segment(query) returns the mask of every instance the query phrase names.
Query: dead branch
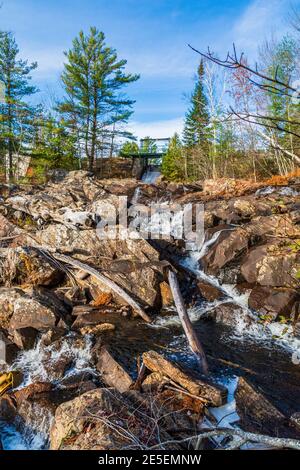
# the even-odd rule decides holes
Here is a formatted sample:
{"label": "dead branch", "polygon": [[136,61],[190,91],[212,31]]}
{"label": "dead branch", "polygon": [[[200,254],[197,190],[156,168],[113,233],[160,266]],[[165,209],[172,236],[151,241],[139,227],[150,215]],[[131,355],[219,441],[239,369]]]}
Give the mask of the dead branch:
{"label": "dead branch", "polygon": [[223,61],[217,57],[208,49],[207,53],[204,53],[198,50],[189,44],[189,46],[192,50],[200,55],[204,58],[211,61],[220,66],[230,69],[236,69],[241,68],[247,71],[251,74],[261,79],[267,83],[258,83],[254,82],[254,84],[258,86],[262,89],[269,89],[274,83],[273,91],[282,95],[283,91],[282,88],[288,90],[292,92],[297,92],[297,89],[291,86],[289,83],[283,82],[278,78],[278,67],[277,67],[273,78],[259,71],[257,65],[253,68],[247,65],[246,61],[244,59],[244,53],[241,53],[238,57],[236,50],[235,44],[233,44],[233,53],[228,52],[226,57]]}
{"label": "dead branch", "polygon": [[[241,122],[241,120],[250,124],[274,130],[278,130],[285,133],[292,135],[300,139],[300,134],[293,131],[285,128],[279,125],[278,122],[282,121],[282,120],[270,117],[264,117],[258,114],[254,114],[238,112],[231,107],[230,108],[231,114],[228,116],[235,115]],[[265,122],[259,120],[259,119],[266,120],[272,123],[272,124]],[[292,124],[296,124],[295,120]],[[298,126],[300,123],[298,121]],[[285,121],[288,122],[290,121]]]}
{"label": "dead branch", "polygon": [[150,323],[151,319],[135,300],[130,297],[128,293],[119,286],[113,281],[102,274],[101,274],[95,269],[86,264],[79,261],[69,256],[55,252],[50,254],[50,253],[44,250],[40,250],[42,254],[44,253],[51,258],[51,257],[61,262],[65,263],[81,270],[89,274],[94,277],[102,283],[111,290],[113,291],[137,312],[146,322]]}
{"label": "dead branch", "polygon": [[285,438],[280,438],[247,432],[237,428],[218,428],[211,430],[205,430],[197,435],[179,440],[172,440],[163,442],[150,448],[151,450],[163,446],[173,444],[181,444],[196,441],[197,447],[200,441],[206,438],[213,438],[218,436],[229,437],[237,439],[233,447],[232,443],[224,450],[231,450],[239,448],[244,444],[248,442],[255,443],[260,443],[275,448],[279,448],[281,449],[286,448],[296,450],[300,450],[300,441],[295,439]]}
{"label": "dead branch", "polygon": [[171,289],[177,311],[185,333],[187,337],[190,347],[192,351],[195,355],[200,365],[201,370],[204,374],[208,374],[208,366],[207,361],[204,350],[194,330],[185,307],[183,299],[180,290],[176,274],[170,270],[168,276],[169,280],[169,284]]}
{"label": "dead branch", "polygon": [[272,147],[276,148],[284,153],[298,164],[300,164],[300,157],[289,151],[283,147],[277,142],[266,134],[260,131],[258,131],[262,138],[263,138],[269,142],[271,143]]}

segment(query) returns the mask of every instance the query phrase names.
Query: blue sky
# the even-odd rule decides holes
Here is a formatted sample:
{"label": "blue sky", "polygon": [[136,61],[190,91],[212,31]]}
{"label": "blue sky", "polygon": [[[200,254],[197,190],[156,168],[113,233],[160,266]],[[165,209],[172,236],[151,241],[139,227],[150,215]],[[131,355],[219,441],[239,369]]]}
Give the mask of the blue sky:
{"label": "blue sky", "polygon": [[86,31],[92,26],[96,26],[106,34],[107,44],[116,48],[120,57],[128,60],[128,71],[141,74],[141,79],[128,88],[128,92],[136,101],[135,112],[130,125],[135,134],[139,136],[166,137],[181,129],[187,105],[186,94],[190,93],[193,87],[193,77],[200,57],[188,48],[188,42],[203,51],[209,46],[220,54],[225,53],[234,41],[240,50],[244,50],[248,57],[255,59],[258,44],[273,33],[279,37],[289,29],[288,16],[290,4],[299,5],[300,1],[280,0],[107,0],[2,0],[3,5],[0,11],[0,28],[13,30],[20,47],[22,58],[38,61],[39,67],[34,74],[34,80],[40,89],[39,100],[48,104],[51,98],[61,93],[59,78],[64,59],[63,51],[70,48],[72,39],[82,29]]}

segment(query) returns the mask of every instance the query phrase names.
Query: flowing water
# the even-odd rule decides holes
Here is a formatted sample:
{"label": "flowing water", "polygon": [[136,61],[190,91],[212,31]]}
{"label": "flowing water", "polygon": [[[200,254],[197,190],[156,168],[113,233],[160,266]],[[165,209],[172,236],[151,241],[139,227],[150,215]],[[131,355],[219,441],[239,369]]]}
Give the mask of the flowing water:
{"label": "flowing water", "polygon": [[156,170],[148,169],[144,175],[143,174],[142,181],[145,183],[150,184],[154,184],[161,175],[160,171]]}
{"label": "flowing water", "polygon": [[[220,232],[215,232],[212,238],[206,241],[198,251],[191,252],[182,259],[182,264],[198,277],[223,290],[225,298],[220,301],[210,302],[201,302],[189,310],[189,315],[206,352],[212,377],[228,389],[228,403],[222,407],[209,409],[219,426],[232,426],[238,419],[235,407],[234,393],[239,375],[250,376],[278,408],[288,415],[300,409],[300,368],[293,360],[293,353],[300,350],[300,343],[286,326],[275,323],[265,326],[255,322],[250,326],[241,319],[235,330],[203,319],[204,315],[211,309],[223,302],[232,302],[241,307],[246,314],[256,316],[254,312],[249,312],[247,304],[247,293],[239,294],[232,285],[220,285],[217,279],[204,273],[199,267],[199,262],[210,246],[217,241]],[[178,361],[193,369],[197,368],[197,363],[190,351],[175,310],[170,310],[157,317],[154,323],[149,325],[137,319],[127,320],[111,314],[104,314],[103,320],[116,323],[116,330],[105,339],[115,350],[124,366],[135,376],[136,372],[136,358],[145,351],[152,349],[165,354],[170,358]],[[84,371],[93,373],[92,356],[92,337],[87,337],[78,343],[71,334],[57,344],[46,346],[39,340],[34,349],[20,354],[12,368],[24,371],[24,381],[21,387],[37,381],[51,381],[60,391],[64,388],[56,373],[61,358],[70,358],[69,365],[64,377]],[[17,421],[12,424],[4,423],[0,418],[0,435],[4,449],[43,449],[48,447],[49,430],[53,416],[47,408],[43,408],[35,408],[36,425],[26,428]],[[205,421],[205,426],[211,424]]]}

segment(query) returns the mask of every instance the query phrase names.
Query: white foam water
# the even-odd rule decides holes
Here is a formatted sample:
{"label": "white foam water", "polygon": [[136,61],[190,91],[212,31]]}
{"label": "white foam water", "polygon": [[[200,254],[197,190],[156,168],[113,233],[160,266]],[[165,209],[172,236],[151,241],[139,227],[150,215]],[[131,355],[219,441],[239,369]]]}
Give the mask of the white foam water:
{"label": "white foam water", "polygon": [[142,179],[143,182],[149,184],[154,184],[160,176],[161,174],[160,172],[156,170],[157,171],[149,169],[143,176]]}
{"label": "white foam water", "polygon": [[[18,388],[22,388],[38,381],[52,382],[54,384],[59,386],[60,380],[55,377],[55,365],[61,357],[68,357],[72,363],[72,367],[64,374],[64,378],[71,375],[84,371],[92,372],[91,363],[91,356],[92,342],[91,337],[87,336],[83,339],[83,344],[79,345],[75,343],[72,334],[65,337],[60,343],[59,347],[54,343],[49,346],[45,346],[41,337],[33,349],[21,352],[11,367],[12,370],[21,370],[24,375],[24,379],[22,383]],[[50,411],[36,403],[33,403],[31,412],[32,416],[28,416],[31,423],[27,427],[22,421],[17,420],[13,423],[7,423],[0,420],[0,430],[1,442],[5,450],[39,450],[47,448],[49,436],[49,431],[53,417]]]}
{"label": "white foam water", "polygon": [[[232,302],[243,309],[244,314],[238,318],[235,326],[232,330],[231,335],[239,338],[239,340],[250,340],[254,342],[267,343],[268,346],[273,345],[285,348],[292,354],[295,352],[300,352],[300,340],[293,335],[293,326],[277,322],[266,323],[260,322],[259,315],[248,308],[248,301],[250,290],[243,293],[238,292],[235,285],[224,284],[220,284],[217,278],[211,275],[206,274],[200,269],[199,262],[209,249],[217,240],[222,230],[214,233],[212,237],[204,242],[203,246],[197,251],[191,251],[188,257],[182,260],[182,264],[196,275],[198,279],[203,280],[223,291],[225,298],[212,302],[203,302],[187,311],[192,322],[196,322],[216,307],[224,303]],[[166,327],[174,325],[180,325],[180,321],[175,311],[173,315],[158,318],[154,324],[158,327]],[[250,325],[248,320],[250,316],[253,320]]]}
{"label": "white foam water", "polygon": [[219,383],[227,388],[228,394],[227,398],[227,402],[225,405],[218,407],[210,407],[209,411],[216,421],[216,427],[230,427],[240,419],[236,411],[236,403],[234,395],[237,387],[238,381],[238,376],[228,376],[226,377],[222,377]]}
{"label": "white foam water", "polygon": [[[92,342],[91,337],[87,336],[83,339],[84,343],[82,348],[73,343],[71,334],[62,340],[59,348],[55,343],[55,342],[49,346],[45,346],[42,338],[38,340],[37,344],[33,349],[21,352],[12,365],[12,369],[21,370],[24,375],[24,380],[20,387],[21,388],[37,381],[45,381],[57,383],[57,380],[55,374],[55,363],[57,363],[61,357],[68,357],[72,361],[72,365],[67,375],[73,374],[85,370],[90,370],[91,354]],[[51,363],[54,366],[51,368]]]}

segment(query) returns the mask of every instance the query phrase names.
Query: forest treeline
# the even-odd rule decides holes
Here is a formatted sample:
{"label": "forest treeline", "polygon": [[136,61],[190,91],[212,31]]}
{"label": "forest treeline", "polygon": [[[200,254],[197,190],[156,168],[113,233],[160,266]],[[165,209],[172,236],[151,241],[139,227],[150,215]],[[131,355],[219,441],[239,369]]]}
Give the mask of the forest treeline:
{"label": "forest treeline", "polygon": [[176,134],[172,138],[162,166],[163,175],[170,180],[200,180],[208,178],[216,179],[222,177],[259,179],[276,174],[282,175],[294,172],[300,166],[300,97],[300,44],[299,39],[300,23],[297,18],[290,33],[279,40],[265,41],[258,49],[259,60],[252,69],[243,53],[239,56],[234,45],[232,52],[222,59],[210,52],[202,53],[194,90],[190,100],[190,107],[186,115],[183,136]]}
{"label": "forest treeline", "polygon": [[64,94],[62,99],[55,99],[51,108],[31,104],[36,101],[31,98],[39,91],[32,83],[32,73],[37,67],[37,63],[30,63],[19,58],[19,49],[12,32],[0,32],[0,150],[2,169],[8,179],[12,180],[16,175],[16,169],[22,160],[27,156],[31,157],[31,163],[35,176],[42,176],[47,170],[59,168],[78,169],[84,160],[88,169],[93,171],[96,158],[109,154],[113,156],[115,139],[122,137],[131,137],[124,127],[133,112],[134,101],[129,98],[124,91],[127,85],[138,80],[139,75],[125,72],[126,60],[119,59],[115,50],[106,45],[104,33],[92,27],[87,35],[82,32],[73,40],[72,48],[65,53],[65,63],[61,78]]}
{"label": "forest treeline", "polygon": [[[238,55],[235,49],[223,60],[210,52],[200,53],[193,94],[189,98],[183,134],[173,136],[162,162],[162,173],[167,179],[175,181],[225,177],[257,179],[275,174],[286,174],[294,171],[300,162],[300,119],[299,115],[300,63],[300,20],[294,11],[294,20],[291,24],[290,32],[282,38],[266,41],[259,47],[257,65],[251,68],[245,55]],[[126,93],[127,86],[139,79],[139,75],[128,73],[126,67],[127,61],[118,57],[117,52],[106,44],[104,33],[92,27],[87,34],[80,32],[65,55],[64,68],[61,75],[62,98],[54,99],[50,108],[37,103],[38,88],[33,84],[32,73],[39,65],[22,59],[16,40],[11,32],[0,31],[0,156],[2,177],[11,181],[17,178],[17,169],[25,158],[29,159],[33,177],[42,178],[48,170],[63,168],[69,170],[85,167],[92,171],[98,158],[118,155],[122,141],[121,155],[156,150],[150,138],[142,140],[144,148],[140,149],[133,136],[127,130],[127,125],[132,114],[134,102]]]}

